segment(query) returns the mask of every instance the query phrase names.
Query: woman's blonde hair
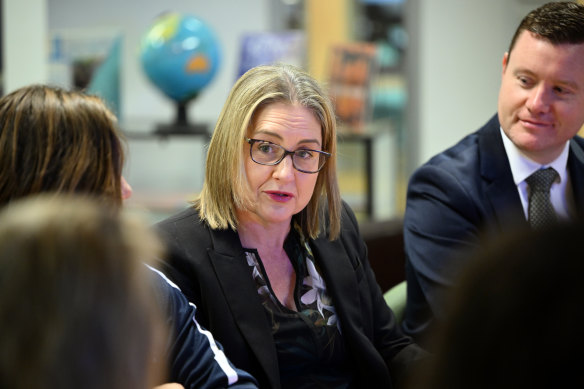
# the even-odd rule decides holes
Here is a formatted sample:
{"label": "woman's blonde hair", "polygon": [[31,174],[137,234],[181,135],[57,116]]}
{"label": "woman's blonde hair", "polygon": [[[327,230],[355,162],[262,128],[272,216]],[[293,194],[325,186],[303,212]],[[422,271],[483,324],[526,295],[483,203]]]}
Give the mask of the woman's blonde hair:
{"label": "woman's blonde hair", "polygon": [[0,98],[0,207],[15,199],[36,193],[49,192],[83,193],[96,195],[106,202],[121,206],[121,177],[124,160],[123,137],[117,129],[117,120],[100,98],[75,91],[67,91],[59,88],[42,85],[32,85],[17,90]]}
{"label": "woman's blonde hair", "polygon": [[199,211],[201,219],[207,222],[211,228],[225,229],[230,228],[236,230],[238,225],[236,209],[250,209],[249,188],[244,166],[246,156],[243,152],[245,139],[252,125],[254,116],[259,110],[267,105],[279,102],[298,104],[312,111],[319,122],[322,130],[322,149],[332,154],[318,175],[313,194],[307,206],[294,217],[306,236],[316,238],[321,231],[320,221],[325,215],[325,196],[329,223],[328,235],[331,240],[337,238],[340,231],[340,214],[341,202],[336,175],[336,157],[337,147],[336,120],[331,102],[316,80],[299,68],[289,65],[256,66],[245,73],[235,84],[228,97],[217,122],[207,153],[205,180],[201,194],[194,202]]}

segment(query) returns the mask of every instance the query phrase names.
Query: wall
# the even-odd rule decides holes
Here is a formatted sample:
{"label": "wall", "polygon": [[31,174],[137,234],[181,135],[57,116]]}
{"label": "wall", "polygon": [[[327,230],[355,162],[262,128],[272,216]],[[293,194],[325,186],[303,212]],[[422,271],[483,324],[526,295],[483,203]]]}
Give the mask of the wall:
{"label": "wall", "polygon": [[5,92],[9,92],[21,86],[33,83],[41,83],[45,81],[47,76],[46,51],[45,35],[47,27],[46,12],[47,0],[2,0],[2,48],[3,87]]}
{"label": "wall", "polygon": [[[222,57],[221,66],[215,78],[196,100],[188,104],[188,120],[207,124],[212,129],[230,89],[235,81],[239,59],[240,37],[245,33],[269,30],[274,21],[271,17],[271,0],[222,0],[218,1],[198,0],[169,0],[161,1],[125,0],[102,0],[98,1],[78,0],[48,0],[48,29],[109,29],[120,32],[123,36],[123,50],[121,84],[121,124],[123,129],[135,133],[152,132],[158,124],[168,124],[175,119],[175,106],[152,85],[143,72],[139,59],[139,48],[142,37],[149,28],[157,15],[167,11],[172,11],[192,14],[204,21],[213,29],[221,47]],[[168,138],[137,136],[133,135],[128,138],[129,154],[123,174],[134,189],[133,197],[125,203],[127,207],[144,211],[154,222],[185,206],[202,188],[207,138],[203,136],[175,136]]]}
{"label": "wall", "polygon": [[[47,55],[43,33],[52,28],[110,28],[124,32],[124,47],[122,85],[122,122],[133,131],[151,131],[156,122],[168,122],[174,118],[174,107],[145,78],[138,61],[138,48],[141,37],[157,14],[167,10],[194,13],[214,27],[223,49],[223,65],[212,84],[189,109],[189,116],[200,122],[214,123],[235,77],[240,35],[245,32],[272,30],[280,24],[272,13],[278,0],[169,0],[161,2],[137,0],[4,0],[5,85],[10,90],[30,82],[41,82],[47,77],[43,60]],[[502,56],[520,19],[530,10],[546,2],[541,0],[406,0],[406,23],[411,38],[408,56],[409,90],[406,178],[420,164],[480,126],[495,112],[499,86]],[[137,183],[151,181],[154,187],[163,181],[152,180],[152,171],[162,167],[153,157],[154,153],[169,154],[173,144],[141,144],[132,146],[128,170]],[[202,178],[200,170],[204,152],[199,142],[194,142],[199,157],[186,163],[175,153],[173,163],[165,159],[164,167],[181,181],[192,172],[196,187]],[[187,148],[181,151],[189,155],[193,153]],[[158,175],[171,174],[157,170]]]}
{"label": "wall", "polygon": [[475,130],[496,112],[502,59],[517,26],[524,15],[547,1],[541,0],[490,0],[486,1],[472,0],[408,0],[408,27],[411,33],[410,72],[411,86],[408,118],[412,155],[409,162],[410,171],[433,155],[452,145],[465,135]]}
{"label": "wall", "polygon": [[175,108],[149,81],[144,74],[138,60],[138,51],[141,38],[148,29],[156,16],[165,11],[174,11],[194,14],[211,26],[221,44],[223,57],[222,66],[216,77],[195,102],[189,105],[189,116],[192,120],[214,123],[235,79],[239,50],[239,40],[242,33],[268,30],[270,25],[270,0],[213,0],[173,0],[155,1],[133,0],[46,0],[48,4],[48,28],[108,28],[121,31],[124,37],[121,110],[123,121],[135,131],[147,130],[152,123],[160,121],[164,122],[174,120]]}

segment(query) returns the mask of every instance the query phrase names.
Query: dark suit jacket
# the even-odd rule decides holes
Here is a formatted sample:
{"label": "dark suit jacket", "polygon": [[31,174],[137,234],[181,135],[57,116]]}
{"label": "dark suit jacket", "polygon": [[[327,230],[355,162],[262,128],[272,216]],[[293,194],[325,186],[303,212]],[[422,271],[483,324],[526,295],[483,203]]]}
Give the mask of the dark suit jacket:
{"label": "dark suit jacket", "polygon": [[[457,274],[469,260],[469,255],[462,255],[475,249],[479,241],[515,229],[528,228],[517,189],[514,182],[500,132],[500,125],[496,114],[482,128],[462,139],[459,143],[434,157],[416,171],[410,179],[404,223],[404,238],[406,257],[407,303],[403,326],[404,332],[422,344],[433,319],[442,319],[444,294],[454,282]],[[582,208],[584,197],[584,140],[576,136],[570,143],[568,169],[573,188],[576,207]]]}
{"label": "dark suit jacket", "polygon": [[[275,346],[266,316],[248,267],[237,233],[231,230],[212,230],[198,218],[197,210],[190,208],[159,223],[157,227],[175,251],[163,269],[179,286],[190,300],[197,305],[197,320],[212,332],[216,339],[224,346],[226,355],[236,366],[249,372],[257,378],[261,387],[280,388],[278,361]],[[366,248],[359,234],[355,217],[348,207],[343,208],[341,237],[331,243],[325,235],[311,242],[312,250],[334,302],[341,325],[343,337],[353,361],[359,382],[365,387],[391,387],[391,375],[399,374],[421,355],[420,349],[401,333],[392,313],[385,303],[367,259]]]}

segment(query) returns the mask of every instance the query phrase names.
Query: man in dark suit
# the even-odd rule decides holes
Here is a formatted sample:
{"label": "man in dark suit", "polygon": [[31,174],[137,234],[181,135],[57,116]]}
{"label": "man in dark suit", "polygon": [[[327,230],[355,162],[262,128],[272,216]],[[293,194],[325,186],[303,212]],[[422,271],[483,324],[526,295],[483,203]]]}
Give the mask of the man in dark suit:
{"label": "man in dark suit", "polygon": [[553,168],[547,204],[553,217],[560,219],[574,219],[584,199],[584,140],[576,135],[584,122],[584,6],[571,2],[547,3],[531,12],[521,22],[502,61],[502,76],[497,113],[479,130],[467,136],[454,146],[432,158],[414,173],[409,183],[404,230],[408,299],[403,325],[404,331],[423,344],[433,322],[444,317],[445,292],[456,282],[457,275],[470,257],[463,253],[477,248],[484,235],[491,237],[536,223],[536,217],[531,215],[530,199],[535,187],[529,184],[531,174],[542,169]]}

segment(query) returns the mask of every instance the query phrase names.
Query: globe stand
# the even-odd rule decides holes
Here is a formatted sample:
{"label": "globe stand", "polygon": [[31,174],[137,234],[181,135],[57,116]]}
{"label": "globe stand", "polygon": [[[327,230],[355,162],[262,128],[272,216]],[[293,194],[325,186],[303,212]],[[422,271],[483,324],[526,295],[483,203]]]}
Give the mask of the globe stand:
{"label": "globe stand", "polygon": [[184,135],[208,135],[208,127],[206,124],[198,123],[189,123],[187,119],[187,105],[188,101],[176,102],[177,112],[175,122],[171,124],[158,124],[155,133],[159,135],[177,135],[175,134]]}

